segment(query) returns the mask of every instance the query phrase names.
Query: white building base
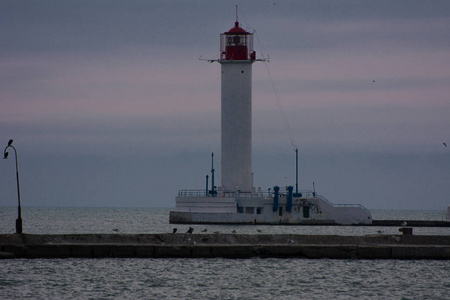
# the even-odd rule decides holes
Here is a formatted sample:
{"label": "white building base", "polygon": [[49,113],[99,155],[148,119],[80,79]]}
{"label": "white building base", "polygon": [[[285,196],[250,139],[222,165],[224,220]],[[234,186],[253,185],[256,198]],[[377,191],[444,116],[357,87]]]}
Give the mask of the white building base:
{"label": "white building base", "polygon": [[312,225],[327,224],[347,225],[372,224],[372,217],[370,211],[359,205],[335,205],[324,198],[319,196],[311,197],[294,197],[292,201],[292,209],[288,210],[288,202],[287,197],[280,196],[278,200],[278,205],[274,205],[274,197],[266,197],[256,194],[239,194],[235,195],[223,195],[223,197],[189,196],[178,196],[176,199],[176,206],[175,210],[170,212],[170,223],[177,224],[308,224]]}

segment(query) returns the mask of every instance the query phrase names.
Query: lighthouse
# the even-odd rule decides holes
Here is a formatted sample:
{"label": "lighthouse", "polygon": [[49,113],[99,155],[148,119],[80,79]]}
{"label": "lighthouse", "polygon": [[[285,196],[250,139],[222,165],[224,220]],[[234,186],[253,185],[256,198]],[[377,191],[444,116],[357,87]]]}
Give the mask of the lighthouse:
{"label": "lighthouse", "polygon": [[234,27],[220,35],[220,58],[208,62],[219,62],[221,66],[221,184],[216,191],[214,184],[214,172],[213,155],[211,156],[212,190],[208,186],[208,176],[206,176],[206,189],[187,189],[178,191],[175,208],[169,215],[169,222],[173,224],[322,224],[369,224],[373,221],[370,212],[360,205],[335,206],[329,201],[312,191],[304,191],[293,193],[292,185],[283,190],[276,185],[272,185],[274,193],[270,193],[271,187],[266,191],[253,187],[252,164],[252,64],[262,59],[257,59],[253,47],[253,34],[246,31],[240,27],[237,18]]}
{"label": "lighthouse", "polygon": [[255,60],[255,51],[253,51],[253,34],[246,31],[239,26],[239,22],[236,20],[235,25],[227,32],[220,34],[220,58],[218,61],[221,65],[221,185],[223,192],[251,192],[253,188],[252,163],[252,65]]}

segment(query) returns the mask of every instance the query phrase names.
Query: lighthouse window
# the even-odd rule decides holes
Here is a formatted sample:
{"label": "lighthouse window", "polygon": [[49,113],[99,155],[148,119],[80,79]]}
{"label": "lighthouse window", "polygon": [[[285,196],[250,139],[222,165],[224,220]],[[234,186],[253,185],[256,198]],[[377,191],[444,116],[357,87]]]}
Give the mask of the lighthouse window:
{"label": "lighthouse window", "polygon": [[229,46],[246,46],[247,42],[246,40],[247,40],[245,35],[236,35],[234,36],[227,36],[226,45]]}
{"label": "lighthouse window", "polygon": [[256,212],[257,214],[261,214],[262,212],[262,208],[261,207],[257,207]]}
{"label": "lighthouse window", "polygon": [[245,209],[245,213],[248,214],[253,214],[254,212],[254,207],[246,207]]}

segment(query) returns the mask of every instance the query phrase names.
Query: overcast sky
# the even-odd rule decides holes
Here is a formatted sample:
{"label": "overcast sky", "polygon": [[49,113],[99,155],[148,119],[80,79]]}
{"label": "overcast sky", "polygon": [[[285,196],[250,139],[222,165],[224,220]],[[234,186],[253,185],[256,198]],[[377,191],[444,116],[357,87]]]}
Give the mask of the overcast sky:
{"label": "overcast sky", "polygon": [[[300,150],[300,189],[311,189],[314,181],[318,193],[335,203],[359,203],[370,209],[414,209],[445,210],[450,200],[450,1],[400,1],[317,1],[97,1],[45,1],[0,0],[0,146],[4,148],[11,137],[18,152],[22,206],[174,207],[178,189],[203,189],[210,170],[210,154],[215,153],[216,182],[220,182],[220,65],[199,59],[217,59],[219,55],[219,35],[233,27],[235,19],[235,5],[239,4],[239,20],[243,28],[255,33],[255,48],[258,58],[270,58],[268,62],[253,63],[253,157],[254,185],[263,187],[295,185],[295,154],[289,135]],[[0,162],[0,207],[17,205],[14,156],[11,152],[9,158]]]}

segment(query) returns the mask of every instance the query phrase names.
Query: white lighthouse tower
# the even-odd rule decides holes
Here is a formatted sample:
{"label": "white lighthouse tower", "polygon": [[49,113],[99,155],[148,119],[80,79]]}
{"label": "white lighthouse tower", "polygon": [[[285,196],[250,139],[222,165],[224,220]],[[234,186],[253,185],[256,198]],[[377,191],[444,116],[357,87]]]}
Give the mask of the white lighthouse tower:
{"label": "white lighthouse tower", "polygon": [[252,167],[252,64],[255,60],[255,51],[253,51],[253,34],[246,31],[239,26],[239,22],[236,20],[234,27],[220,36],[220,47],[221,55],[218,61],[221,65],[221,183],[223,192],[251,192],[253,188]]}

